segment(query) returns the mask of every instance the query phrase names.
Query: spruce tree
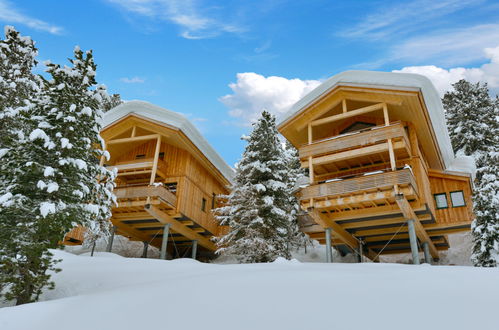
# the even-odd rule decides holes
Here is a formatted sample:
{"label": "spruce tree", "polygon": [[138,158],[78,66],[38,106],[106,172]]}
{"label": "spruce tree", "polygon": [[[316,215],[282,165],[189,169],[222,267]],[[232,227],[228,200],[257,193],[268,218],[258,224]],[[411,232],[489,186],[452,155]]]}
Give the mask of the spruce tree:
{"label": "spruce tree", "polygon": [[119,105],[123,103],[124,103],[121,98],[120,94],[113,94],[111,95],[106,95],[102,98],[101,107],[102,111],[106,112]]}
{"label": "spruce tree", "polygon": [[290,202],[288,176],[288,165],[279,140],[274,117],[265,110],[260,119],[254,124],[254,128],[250,136],[245,138],[248,142],[242,157],[236,169],[236,174],[231,193],[228,197],[226,205],[216,210],[217,217],[221,224],[230,227],[229,233],[215,239],[218,246],[217,253],[236,257],[238,261],[243,263],[270,262],[279,257],[290,258],[289,243],[290,219]]}
{"label": "spruce tree", "polygon": [[446,110],[446,117],[452,144],[455,153],[474,157],[477,167],[477,172],[475,183],[474,202],[473,206],[476,218],[472,225],[473,247],[472,260],[475,266],[488,267],[497,267],[499,256],[499,183],[497,176],[499,169],[499,110],[497,98],[493,100],[489,95],[487,85],[478,83],[472,84],[462,79],[453,85],[454,90],[446,93],[443,99],[443,103]]}
{"label": "spruce tree", "polygon": [[22,124],[18,134],[19,140],[2,158],[2,167],[8,170],[0,196],[1,231],[0,242],[3,253],[0,272],[6,274],[2,279],[4,297],[8,300],[16,300],[16,305],[36,300],[44,288],[51,288],[50,271],[58,271],[55,267],[57,260],[53,260],[49,249],[58,247],[67,232],[77,225],[82,225],[98,235],[106,235],[109,225],[110,209],[114,199],[112,192],[113,174],[99,165],[99,158],[107,155],[102,149],[102,142],[99,136],[102,112],[99,108],[106,89],[96,86],[95,75],[96,66],[91,52],[84,53],[76,47],[70,68],[48,63],[48,73],[52,76],[52,80],[44,80],[43,88],[34,101],[20,111],[14,111],[13,120]]}

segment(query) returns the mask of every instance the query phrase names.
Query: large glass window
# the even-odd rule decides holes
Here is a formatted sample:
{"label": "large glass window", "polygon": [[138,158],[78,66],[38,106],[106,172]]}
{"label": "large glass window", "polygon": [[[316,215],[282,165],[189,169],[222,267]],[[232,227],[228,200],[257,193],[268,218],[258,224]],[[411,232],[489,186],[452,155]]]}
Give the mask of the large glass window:
{"label": "large glass window", "polygon": [[448,208],[448,204],[447,200],[446,195],[445,193],[440,193],[438,194],[434,194],[434,196],[436,204],[437,209],[441,209]]}
{"label": "large glass window", "polygon": [[454,207],[459,207],[464,206],[466,205],[464,197],[463,191],[453,191],[455,192],[450,192],[450,196],[453,208]]}

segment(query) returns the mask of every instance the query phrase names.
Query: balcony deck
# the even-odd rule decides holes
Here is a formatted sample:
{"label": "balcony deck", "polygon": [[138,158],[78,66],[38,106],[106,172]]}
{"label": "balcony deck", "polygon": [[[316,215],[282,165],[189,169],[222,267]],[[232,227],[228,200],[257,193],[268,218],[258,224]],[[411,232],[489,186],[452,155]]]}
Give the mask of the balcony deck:
{"label": "balcony deck", "polygon": [[348,179],[334,179],[328,182],[308,186],[302,189],[298,195],[302,205],[305,209],[311,207],[323,209],[332,209],[338,212],[345,209],[356,209],[377,206],[383,206],[387,204],[395,204],[395,193],[394,186],[398,187],[399,191],[403,193],[409,200],[418,198],[418,190],[414,176],[409,168],[400,170],[375,173]]}

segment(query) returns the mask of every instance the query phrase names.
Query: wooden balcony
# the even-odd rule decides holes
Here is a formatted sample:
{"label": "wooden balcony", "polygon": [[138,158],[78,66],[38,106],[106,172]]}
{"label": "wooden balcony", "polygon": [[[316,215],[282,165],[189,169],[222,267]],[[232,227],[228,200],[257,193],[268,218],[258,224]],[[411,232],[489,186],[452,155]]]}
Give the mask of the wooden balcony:
{"label": "wooden balcony", "polygon": [[[118,177],[134,178],[138,178],[143,177],[145,178],[150,176],[153,170],[154,164],[154,158],[147,158],[149,159],[135,160],[126,161],[115,163],[117,164],[107,166],[108,169],[113,170],[117,170]],[[166,161],[158,160],[157,174],[161,177],[166,178]]]}
{"label": "wooden balcony", "polygon": [[311,185],[300,190],[299,198],[304,208],[312,207],[319,208],[330,208],[338,210],[345,208],[351,209],[356,208],[372,207],[377,205],[378,201],[382,201],[383,205],[394,203],[395,193],[395,186],[409,199],[417,198],[418,190],[414,176],[410,168],[400,170],[375,173],[371,174],[367,173],[359,177],[341,180],[341,179],[332,180],[324,183]]}
{"label": "wooden balcony", "polygon": [[316,175],[318,180],[320,176],[330,173],[336,173],[357,167],[375,166],[391,162],[391,166],[395,167],[395,158],[402,159],[408,158],[412,153],[409,139],[401,122],[397,122],[384,126],[377,126],[372,128],[312,142],[299,148],[299,156],[302,162],[302,167],[313,168],[315,177]]}

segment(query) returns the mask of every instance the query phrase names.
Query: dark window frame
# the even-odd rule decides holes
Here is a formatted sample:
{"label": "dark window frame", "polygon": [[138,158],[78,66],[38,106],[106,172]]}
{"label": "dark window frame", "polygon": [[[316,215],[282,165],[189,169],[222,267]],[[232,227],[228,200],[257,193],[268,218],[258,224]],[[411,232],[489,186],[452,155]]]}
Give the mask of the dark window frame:
{"label": "dark window frame", "polygon": [[201,210],[204,212],[206,212],[206,199],[203,197],[202,199]]}
{"label": "dark window frame", "polygon": [[[457,190],[449,192],[449,196],[452,206],[452,208],[466,207],[467,206],[464,191],[462,190]],[[454,205],[452,198],[452,193],[456,193],[459,192],[462,194],[464,204],[463,205],[455,206]]]}
{"label": "dark window frame", "polygon": [[[448,209],[449,207],[449,202],[447,197],[447,193],[443,192],[445,193],[439,193],[433,194],[434,199],[436,208],[437,210],[440,209]],[[436,197],[440,195],[444,195],[445,197],[446,202],[446,206],[444,207],[439,207],[438,204],[437,199]]]}

